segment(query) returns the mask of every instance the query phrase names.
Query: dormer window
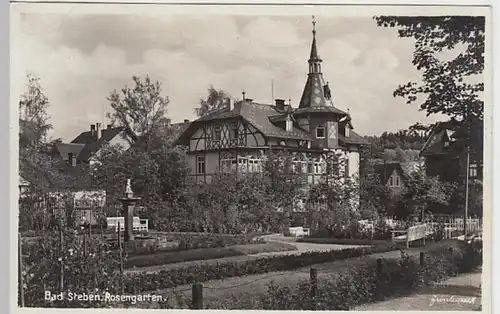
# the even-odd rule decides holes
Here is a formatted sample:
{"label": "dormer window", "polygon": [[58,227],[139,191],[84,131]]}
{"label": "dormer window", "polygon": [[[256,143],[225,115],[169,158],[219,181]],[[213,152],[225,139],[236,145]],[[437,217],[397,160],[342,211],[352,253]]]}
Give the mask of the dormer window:
{"label": "dormer window", "polygon": [[316,131],[316,138],[320,139],[325,138],[325,127],[321,125],[322,126],[317,126]]}
{"label": "dormer window", "polygon": [[286,122],[286,131],[288,132],[292,132],[293,128],[293,123],[290,117],[287,117]]}

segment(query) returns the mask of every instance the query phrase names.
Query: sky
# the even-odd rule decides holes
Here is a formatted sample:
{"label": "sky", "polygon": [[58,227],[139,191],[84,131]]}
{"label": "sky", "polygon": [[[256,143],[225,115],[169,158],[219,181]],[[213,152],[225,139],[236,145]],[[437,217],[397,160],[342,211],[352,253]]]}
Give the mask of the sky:
{"label": "sky", "polygon": [[[107,97],[113,91],[133,84],[132,77],[149,75],[152,80],[161,82],[164,96],[170,97],[167,115],[175,122],[195,119],[194,110],[211,85],[241,99],[241,91],[258,103],[270,103],[272,96],[271,85],[274,85],[274,98],[291,99],[292,106],[296,107],[306,81],[312,34],[312,16],[244,15],[178,15],[168,14],[148,16],[137,14],[51,14],[22,13],[14,45],[18,62],[16,83],[21,93],[25,90],[27,72],[40,77],[42,87],[51,104],[48,111],[53,128],[51,135],[69,142],[80,133],[89,129],[90,124],[103,121],[103,113],[111,110]],[[318,52],[323,61],[323,76],[332,89],[332,98],[335,106],[351,113],[354,129],[360,135],[379,135],[385,131],[397,131],[418,122],[427,123],[439,120],[444,117],[428,117],[418,110],[418,104],[407,105],[404,99],[392,97],[397,85],[420,79],[420,74],[412,64],[413,40],[399,38],[396,29],[378,27],[371,17],[341,17],[316,15]]]}

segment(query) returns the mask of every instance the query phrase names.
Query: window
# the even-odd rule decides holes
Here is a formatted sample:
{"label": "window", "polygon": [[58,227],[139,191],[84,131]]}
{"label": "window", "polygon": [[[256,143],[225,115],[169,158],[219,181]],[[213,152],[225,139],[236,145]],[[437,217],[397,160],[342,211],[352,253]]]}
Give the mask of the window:
{"label": "window", "polygon": [[316,129],[316,138],[325,138],[325,127],[323,126],[318,126]]}
{"label": "window", "polygon": [[472,178],[477,178],[478,172],[477,165],[476,163],[473,163],[469,164],[469,177]]}
{"label": "window", "polygon": [[394,178],[392,175],[389,179],[389,186],[392,187],[394,186]]}
{"label": "window", "polygon": [[345,176],[348,177],[349,177],[349,158],[347,155],[344,160],[345,166]]}
{"label": "window", "polygon": [[212,140],[216,141],[220,141],[221,139],[221,127],[220,125],[216,125],[214,128],[214,139]]}
{"label": "window", "polygon": [[203,156],[197,156],[197,173],[200,174],[205,174],[205,157]]}
{"label": "window", "polygon": [[304,161],[294,161],[294,169],[296,173],[304,173],[306,169]]}
{"label": "window", "polygon": [[246,157],[239,157],[238,160],[238,171],[245,172],[249,171],[248,170],[248,161]]}
{"label": "window", "polygon": [[261,160],[258,159],[254,157],[249,157],[248,160],[248,171],[251,172],[261,172]]}
{"label": "window", "polygon": [[231,139],[238,139],[238,126],[237,122],[232,122],[231,125]]}
{"label": "window", "polygon": [[308,164],[308,173],[311,173],[309,174],[313,173],[314,168],[313,167],[313,163],[311,162],[309,163]]}
{"label": "window", "polygon": [[291,119],[289,118],[287,118],[286,123],[286,131],[289,132],[293,131],[293,123]]}
{"label": "window", "polygon": [[395,176],[395,185],[396,187],[400,187],[400,177],[399,176]]}

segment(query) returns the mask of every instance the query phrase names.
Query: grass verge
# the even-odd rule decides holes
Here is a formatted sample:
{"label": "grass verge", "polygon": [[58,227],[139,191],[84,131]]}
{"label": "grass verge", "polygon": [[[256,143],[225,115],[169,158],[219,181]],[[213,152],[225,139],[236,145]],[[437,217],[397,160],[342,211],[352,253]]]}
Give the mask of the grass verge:
{"label": "grass verge", "polygon": [[296,250],[296,247],[290,244],[284,243],[279,243],[269,242],[271,243],[255,244],[237,245],[229,247],[215,248],[206,248],[173,252],[158,252],[154,254],[144,254],[128,257],[125,266],[126,269],[137,267],[145,267],[192,261],[201,260],[206,260],[220,258],[237,256],[271,252],[279,252]]}

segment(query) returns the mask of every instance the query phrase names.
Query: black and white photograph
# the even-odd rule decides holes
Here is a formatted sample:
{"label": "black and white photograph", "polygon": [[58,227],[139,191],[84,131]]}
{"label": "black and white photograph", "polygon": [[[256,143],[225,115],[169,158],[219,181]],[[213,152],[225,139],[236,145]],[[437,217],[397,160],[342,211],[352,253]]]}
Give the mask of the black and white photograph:
{"label": "black and white photograph", "polygon": [[314,5],[212,5],[10,3],[11,105],[18,117],[10,137],[18,143],[17,202],[11,212],[17,216],[17,268],[17,308],[68,308],[332,311],[490,311],[491,233],[492,164],[491,7],[398,7]]}

